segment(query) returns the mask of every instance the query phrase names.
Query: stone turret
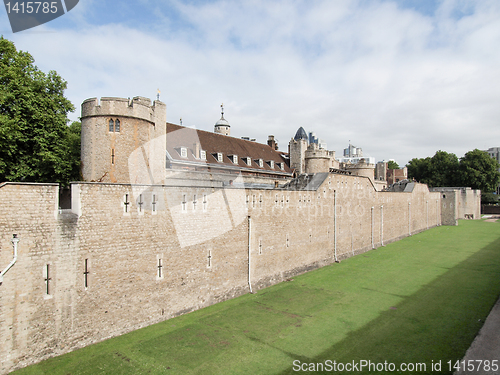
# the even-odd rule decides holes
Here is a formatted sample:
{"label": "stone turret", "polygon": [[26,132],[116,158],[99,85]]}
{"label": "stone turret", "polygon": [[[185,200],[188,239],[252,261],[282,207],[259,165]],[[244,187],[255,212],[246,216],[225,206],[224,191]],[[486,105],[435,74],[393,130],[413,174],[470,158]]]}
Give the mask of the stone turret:
{"label": "stone turret", "polygon": [[307,134],[301,126],[297,131],[294,138],[292,138],[289,144],[290,166],[293,169],[295,169],[296,173],[299,174],[305,173],[305,153],[307,149],[308,145],[308,139]]}
{"label": "stone turret", "polygon": [[132,99],[103,97],[100,102],[97,98],[88,99],[83,102],[81,120],[82,125],[81,144],[82,174],[85,181],[128,183],[154,183],[163,180],[165,175],[166,145],[166,105],[158,100],[154,101],[152,105],[150,99],[142,97],[136,97]]}
{"label": "stone turret", "polygon": [[337,169],[339,165],[335,158],[335,151],[329,151],[325,149],[319,147],[318,143],[311,143],[307,149],[305,153],[305,173],[311,174],[316,173],[328,173],[331,167]]}
{"label": "stone turret", "polygon": [[359,176],[368,177],[372,181],[374,180],[375,172],[375,164],[369,162],[369,158],[361,158],[358,162],[353,164],[351,163],[342,163],[340,168],[350,171],[355,175]]}

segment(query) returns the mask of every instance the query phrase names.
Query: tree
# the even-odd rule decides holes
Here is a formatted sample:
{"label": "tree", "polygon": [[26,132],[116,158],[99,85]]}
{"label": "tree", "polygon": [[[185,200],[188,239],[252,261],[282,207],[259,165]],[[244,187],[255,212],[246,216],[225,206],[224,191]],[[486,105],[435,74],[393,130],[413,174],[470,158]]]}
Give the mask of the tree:
{"label": "tree", "polygon": [[422,183],[428,184],[431,178],[431,157],[425,158],[414,158],[408,162],[407,166],[408,172],[408,176],[410,179],[414,179]]}
{"label": "tree", "polygon": [[442,151],[437,151],[432,158],[428,157],[423,159],[413,158],[407,165],[409,177],[433,187],[470,187],[474,189],[479,189],[484,192],[490,192],[495,190],[500,180],[499,165],[497,161],[489,156],[487,152],[476,149],[468,152],[459,161],[455,154]]}
{"label": "tree", "polygon": [[71,141],[75,147],[76,125],[72,130],[68,125],[67,113],[74,110],[74,105],[62,94],[68,85],[54,70],[46,74],[34,66],[34,60],[29,53],[17,50],[12,42],[0,37],[0,181],[60,182],[65,183],[79,179],[79,172],[76,172],[75,165],[76,150],[71,149]]}
{"label": "tree", "polygon": [[71,171],[70,175],[72,179],[78,181],[83,180],[83,177],[81,175],[81,122],[75,121],[68,127],[68,137],[67,142],[69,147],[70,153],[70,159]]}
{"label": "tree", "polygon": [[432,158],[428,157],[423,159],[413,158],[407,165],[409,178],[413,178],[420,182],[425,183],[432,187],[457,186],[458,177],[459,161],[455,154],[439,150]]}
{"label": "tree", "polygon": [[433,187],[456,186],[461,185],[458,183],[459,159],[455,154],[440,150],[430,159],[430,171],[429,169],[430,178],[429,185]]}
{"label": "tree", "polygon": [[485,192],[491,192],[496,189],[500,180],[499,164],[496,159],[491,158],[487,152],[476,149],[468,152],[460,159],[460,179],[462,186],[468,186],[474,189],[479,189]]}
{"label": "tree", "polygon": [[395,161],[391,160],[388,163],[388,164],[387,168],[390,169],[399,169],[399,165]]}

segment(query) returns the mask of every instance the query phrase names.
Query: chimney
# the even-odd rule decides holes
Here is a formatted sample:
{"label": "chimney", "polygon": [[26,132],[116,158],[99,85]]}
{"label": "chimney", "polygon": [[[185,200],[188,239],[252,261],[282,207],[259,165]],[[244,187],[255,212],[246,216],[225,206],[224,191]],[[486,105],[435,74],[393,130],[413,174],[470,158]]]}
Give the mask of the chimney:
{"label": "chimney", "polygon": [[200,144],[198,142],[194,142],[196,143],[193,143],[193,153],[195,157],[195,158],[199,159],[200,157]]}
{"label": "chimney", "polygon": [[278,145],[273,135],[269,135],[268,138],[267,144],[273,149],[276,150],[278,150]]}

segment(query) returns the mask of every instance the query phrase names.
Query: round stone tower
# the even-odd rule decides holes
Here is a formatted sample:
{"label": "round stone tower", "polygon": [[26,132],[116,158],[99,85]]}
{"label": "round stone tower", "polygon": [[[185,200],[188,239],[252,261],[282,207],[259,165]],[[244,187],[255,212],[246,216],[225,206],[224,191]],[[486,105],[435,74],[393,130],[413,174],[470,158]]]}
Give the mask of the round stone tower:
{"label": "round stone tower", "polygon": [[139,97],[131,99],[103,97],[100,101],[96,98],[87,99],[82,104],[81,125],[82,123],[81,144],[82,174],[85,181],[152,184],[164,180],[166,157],[166,105],[158,100],[151,105],[151,99]]}

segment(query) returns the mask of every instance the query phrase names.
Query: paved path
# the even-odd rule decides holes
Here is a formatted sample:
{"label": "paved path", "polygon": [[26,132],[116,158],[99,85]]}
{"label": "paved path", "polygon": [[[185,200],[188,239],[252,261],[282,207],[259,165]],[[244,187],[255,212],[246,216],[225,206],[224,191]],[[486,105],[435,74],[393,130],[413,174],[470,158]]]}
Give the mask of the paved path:
{"label": "paved path", "polygon": [[[470,374],[477,374],[500,375],[500,298],[491,311],[479,333],[474,340],[467,352],[463,360],[467,361],[470,360],[487,360],[491,361],[495,360],[499,368],[495,371],[490,370],[489,372],[482,369],[480,371],[468,372],[460,371],[455,373],[455,375]],[[473,363],[477,365],[478,361]]]}

